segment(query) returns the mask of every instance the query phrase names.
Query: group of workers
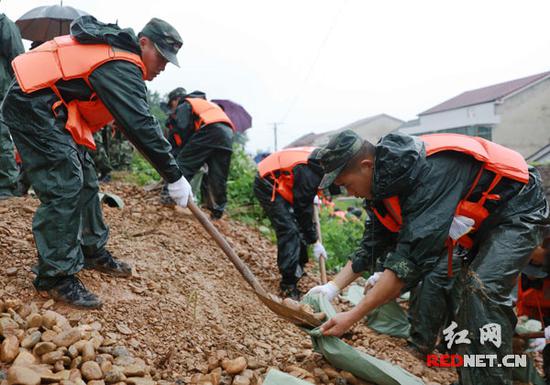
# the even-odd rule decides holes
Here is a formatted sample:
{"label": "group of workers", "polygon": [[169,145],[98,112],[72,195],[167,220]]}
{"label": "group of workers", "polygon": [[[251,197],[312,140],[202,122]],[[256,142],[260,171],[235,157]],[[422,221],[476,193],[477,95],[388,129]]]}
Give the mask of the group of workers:
{"label": "group of workers", "polygon": [[[343,187],[348,194],[366,200],[368,217],[363,238],[345,266],[329,283],[310,289],[331,300],[366,271],[376,273],[363,300],[351,310],[339,313],[321,326],[323,335],[340,336],[373,310],[413,288],[420,301],[414,311],[430,323],[456,322],[458,330],[467,330],[471,343],[454,345],[458,354],[494,354],[500,357],[512,353],[512,337],[516,320],[510,296],[533,250],[541,244],[550,210],[538,174],[517,152],[483,139],[455,134],[436,134],[417,137],[391,132],[374,145],[348,129],[334,136],[325,146],[292,148],[276,152],[259,162],[253,191],[276,231],[281,290],[286,296],[299,297],[298,281],[303,277],[310,244],[315,258],[327,254],[313,221],[313,203],[319,192]],[[32,225],[38,256],[34,286],[54,298],[81,307],[98,308],[102,301],[76,277],[83,267],[122,277],[131,275],[131,265],[114,257],[106,247],[109,234],[98,199],[98,180],[89,150],[95,148],[93,134],[114,120],[118,131],[150,162],[166,182],[162,198],[185,208],[192,196],[189,180],[206,164],[208,168],[206,205],[214,219],[222,216],[226,203],[226,182],[232,150],[233,124],[221,107],[205,99],[205,94],[177,88],[169,96],[168,140],[148,107],[145,84],[162,72],[168,62],[178,65],[177,54],[184,41],[169,23],[153,17],[136,37],[133,30],[99,22],[91,16],[80,17],[71,24],[70,35],[57,37],[23,54],[20,46],[2,43],[3,64],[1,77],[4,95],[2,105],[2,154],[9,154],[10,134],[21,157],[23,168],[40,202]],[[460,384],[512,384],[509,367],[463,367],[459,369]],[[502,344],[484,343],[479,331],[487,324],[500,324]],[[433,350],[432,342],[416,342],[419,351]],[[6,80],[6,73],[15,75],[12,81]],[[1,162],[15,159],[10,155]]]}

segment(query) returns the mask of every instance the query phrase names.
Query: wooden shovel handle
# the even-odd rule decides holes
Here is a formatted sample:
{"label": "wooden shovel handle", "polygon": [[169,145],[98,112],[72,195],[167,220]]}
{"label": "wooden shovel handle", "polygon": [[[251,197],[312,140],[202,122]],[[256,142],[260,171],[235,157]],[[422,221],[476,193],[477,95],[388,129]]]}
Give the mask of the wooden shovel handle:
{"label": "wooden shovel handle", "polygon": [[[319,242],[323,243],[322,242],[322,235],[321,230],[319,210],[319,206],[318,205],[314,203],[314,218]],[[326,285],[327,281],[327,276],[326,271],[325,258],[324,256],[320,256],[319,261],[319,267],[321,278],[321,283]]]}
{"label": "wooden shovel handle", "polygon": [[187,206],[196,218],[210,235],[234,265],[250,286],[257,292],[267,296],[267,293],[245,263],[241,260],[223,236],[194,202],[189,201]]}

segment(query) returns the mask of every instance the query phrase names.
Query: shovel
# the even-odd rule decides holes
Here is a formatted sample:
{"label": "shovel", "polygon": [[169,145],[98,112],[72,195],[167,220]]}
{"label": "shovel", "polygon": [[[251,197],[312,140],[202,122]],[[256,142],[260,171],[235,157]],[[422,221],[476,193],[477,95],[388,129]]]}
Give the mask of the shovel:
{"label": "shovel", "polygon": [[189,201],[187,206],[196,218],[210,235],[234,265],[245,280],[252,288],[259,299],[272,311],[281,317],[297,325],[302,326],[316,327],[322,324],[322,319],[318,319],[314,314],[309,313],[301,309],[292,308],[283,303],[280,298],[270,294],[262,287],[260,283],[245,263],[241,260],[222,235],[201,210],[197,206],[194,202]]}
{"label": "shovel", "polygon": [[[316,226],[318,237],[318,241],[322,243],[322,238],[320,220],[319,209],[319,205],[318,205],[314,203],[314,219]],[[327,283],[326,267],[325,262],[325,257],[326,256],[322,255],[319,258],[319,267],[322,285]]]}

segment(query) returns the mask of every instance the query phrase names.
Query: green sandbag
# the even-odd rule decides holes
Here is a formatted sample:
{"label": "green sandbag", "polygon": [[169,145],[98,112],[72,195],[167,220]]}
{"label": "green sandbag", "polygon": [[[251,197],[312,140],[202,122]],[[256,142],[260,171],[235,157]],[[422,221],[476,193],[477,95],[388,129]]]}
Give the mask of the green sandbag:
{"label": "green sandbag", "polygon": [[[367,322],[369,327],[379,333],[402,338],[409,338],[410,324],[406,313],[400,305],[394,300],[393,300],[381,306],[370,313],[367,317]],[[357,305],[361,301],[364,296],[363,292],[363,288],[357,285],[351,285],[345,298],[350,301],[353,305]]]}
{"label": "green sandbag", "polygon": [[268,373],[263,382],[263,385],[311,385],[311,383],[300,379],[289,374],[280,371],[275,369],[270,369]]}
{"label": "green sandbag", "polygon": [[[322,354],[329,363],[336,368],[348,371],[358,377],[370,382],[381,385],[424,385],[423,381],[401,368],[388,362],[376,358],[363,352],[357,350],[350,346],[340,339],[332,336],[323,336],[319,328],[310,330],[306,330],[312,339],[314,350]],[[329,319],[337,313],[326,297],[318,294],[306,295],[301,302],[308,304],[317,312],[321,311],[325,313]]]}

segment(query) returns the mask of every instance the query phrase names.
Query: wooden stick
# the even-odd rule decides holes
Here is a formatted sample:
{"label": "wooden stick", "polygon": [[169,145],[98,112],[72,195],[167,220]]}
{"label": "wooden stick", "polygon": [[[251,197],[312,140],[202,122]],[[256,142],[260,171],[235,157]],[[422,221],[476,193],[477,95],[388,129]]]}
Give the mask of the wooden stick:
{"label": "wooden stick", "polygon": [[194,202],[190,201],[187,206],[196,218],[224,252],[250,286],[257,292],[266,296],[267,296],[267,293],[253,274],[248,267],[238,256],[223,236]]}

